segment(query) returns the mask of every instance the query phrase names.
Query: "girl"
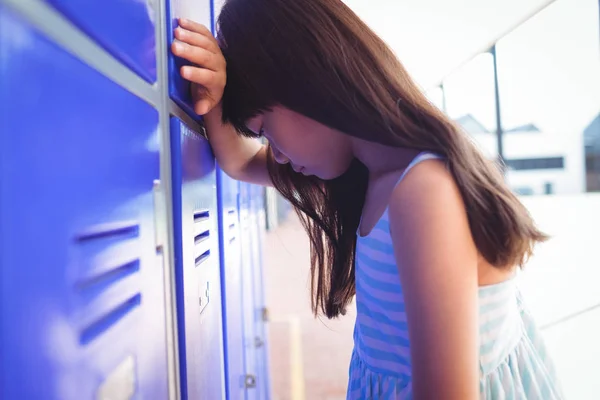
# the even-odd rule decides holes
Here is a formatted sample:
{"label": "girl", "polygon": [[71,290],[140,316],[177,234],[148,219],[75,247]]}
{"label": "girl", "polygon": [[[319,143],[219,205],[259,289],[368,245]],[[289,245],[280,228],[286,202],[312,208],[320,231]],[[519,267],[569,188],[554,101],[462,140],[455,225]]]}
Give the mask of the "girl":
{"label": "girl", "polygon": [[[442,400],[503,399],[562,399],[554,373],[534,326],[522,306],[513,278],[516,268],[523,265],[534,245],[547,237],[535,227],[525,208],[507,187],[496,165],[485,160],[469,139],[424,97],[386,45],[340,0],[228,0],[218,19],[218,43],[207,28],[181,19],[172,51],[194,65],[181,67],[182,76],[192,82],[196,113],[203,115],[208,136],[220,167],[232,178],[277,188],[295,207],[311,240],[312,308],[332,319],[343,313],[355,295],[357,313],[347,398],[352,399],[425,399]],[[260,145],[257,138],[266,137],[268,145]]]}

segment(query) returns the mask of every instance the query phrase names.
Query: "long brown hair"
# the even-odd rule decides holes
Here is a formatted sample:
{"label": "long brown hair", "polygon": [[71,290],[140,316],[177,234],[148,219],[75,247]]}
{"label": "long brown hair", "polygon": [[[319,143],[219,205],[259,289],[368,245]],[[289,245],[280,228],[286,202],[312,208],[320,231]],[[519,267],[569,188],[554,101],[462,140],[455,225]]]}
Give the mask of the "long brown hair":
{"label": "long brown hair", "polygon": [[[227,84],[223,98],[223,121],[231,124],[242,134],[251,135],[245,125],[248,119],[278,104],[354,137],[391,146],[434,152],[444,156],[463,197],[473,238],[479,251],[488,262],[499,268],[523,265],[536,242],[545,240],[546,236],[536,228],[526,209],[507,187],[497,166],[484,158],[467,136],[426,99],[389,48],[341,0],[229,0],[222,9],[218,23],[218,35],[227,63]],[[331,319],[343,312],[355,293],[354,267],[356,236],[366,192],[368,177],[367,168],[356,160],[344,175],[336,179],[325,181],[295,173],[289,166],[277,164],[270,156],[268,166],[274,186],[295,206],[311,241],[312,307],[315,313],[322,311]]]}

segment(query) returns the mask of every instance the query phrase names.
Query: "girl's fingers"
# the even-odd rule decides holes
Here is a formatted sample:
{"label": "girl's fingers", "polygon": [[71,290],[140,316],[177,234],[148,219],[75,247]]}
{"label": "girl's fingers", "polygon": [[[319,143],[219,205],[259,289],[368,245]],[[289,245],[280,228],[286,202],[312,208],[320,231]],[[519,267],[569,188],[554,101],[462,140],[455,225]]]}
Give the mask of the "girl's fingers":
{"label": "girl's fingers", "polygon": [[216,43],[209,38],[201,34],[185,29],[181,27],[177,27],[174,33],[176,39],[187,44],[205,49],[214,53],[217,54],[221,51],[220,50]]}
{"label": "girl's fingers", "polygon": [[214,107],[214,103],[211,99],[207,98],[208,99],[202,99],[195,103],[194,107],[194,111],[199,115],[203,115],[207,113]]}
{"label": "girl's fingers", "polygon": [[213,36],[211,31],[205,26],[193,21],[185,19],[179,19],[179,25],[185,29],[202,35],[210,39],[216,43],[216,39]]}
{"label": "girl's fingers", "polygon": [[218,55],[203,48],[194,46],[178,41],[174,41],[172,45],[172,50],[175,55],[185,59],[194,64],[213,71],[216,71],[222,68],[222,59]]}
{"label": "girl's fingers", "polygon": [[208,69],[189,66],[183,66],[180,72],[183,78],[204,87],[211,86],[217,77],[216,72]]}
{"label": "girl's fingers", "polygon": [[191,20],[180,19],[179,24],[174,33],[176,38],[171,46],[173,54],[184,59],[192,64],[181,67],[180,73],[183,78],[193,83],[194,110],[198,115],[203,115],[210,111],[221,99],[226,80],[225,71],[226,63],[218,43],[208,28]]}

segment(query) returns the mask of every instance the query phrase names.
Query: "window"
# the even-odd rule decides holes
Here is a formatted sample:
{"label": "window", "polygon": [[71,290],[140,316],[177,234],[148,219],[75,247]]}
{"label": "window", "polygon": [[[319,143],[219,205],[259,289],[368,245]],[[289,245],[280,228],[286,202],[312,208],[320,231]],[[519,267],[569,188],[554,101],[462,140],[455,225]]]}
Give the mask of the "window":
{"label": "window", "polygon": [[436,107],[445,112],[445,108],[446,108],[445,104],[444,93],[442,86],[438,86],[426,92],[426,95],[430,102],[436,106]]}
{"label": "window", "polygon": [[[504,154],[508,165],[515,170],[562,169],[561,176],[557,176],[554,189],[557,194],[586,192],[586,187],[595,188],[600,180],[600,171],[596,170],[595,147],[600,160],[600,142],[597,148],[591,144],[600,141],[600,126],[594,127],[593,121],[598,118],[600,111],[600,57],[598,0],[558,0],[498,42],[496,46],[501,116],[503,129]],[[535,185],[543,188],[546,176],[538,175]],[[558,153],[565,157],[554,157]],[[514,177],[509,173],[509,181]]]}
{"label": "window", "polygon": [[541,158],[519,159],[507,159],[505,162],[508,167],[513,170],[529,170],[552,169],[564,169],[564,157],[549,157],[547,158]]}
{"label": "window", "polygon": [[586,160],[585,164],[586,168],[586,189],[590,192],[600,192],[600,112],[596,117],[584,131],[585,153]]}
{"label": "window", "polygon": [[495,97],[493,59],[491,53],[482,53],[446,78],[443,83],[446,105],[446,111],[449,117],[458,123],[470,136],[487,157],[495,159],[498,153],[497,148],[496,128]]}
{"label": "window", "polygon": [[517,195],[524,196],[533,195],[534,193],[533,189],[529,187],[516,187],[518,188],[513,188],[513,190]]}

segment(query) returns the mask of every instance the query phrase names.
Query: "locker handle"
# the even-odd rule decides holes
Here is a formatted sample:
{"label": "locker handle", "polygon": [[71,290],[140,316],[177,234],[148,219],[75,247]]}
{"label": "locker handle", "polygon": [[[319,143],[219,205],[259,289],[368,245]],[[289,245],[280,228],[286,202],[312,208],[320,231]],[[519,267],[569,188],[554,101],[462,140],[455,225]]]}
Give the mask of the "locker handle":
{"label": "locker handle", "polygon": [[245,388],[249,389],[250,388],[256,388],[256,378],[255,376],[251,374],[247,374],[245,377]]}
{"label": "locker handle", "polygon": [[163,196],[161,181],[159,180],[153,180],[154,220],[155,248],[157,253],[162,253],[166,236],[166,209]]}

